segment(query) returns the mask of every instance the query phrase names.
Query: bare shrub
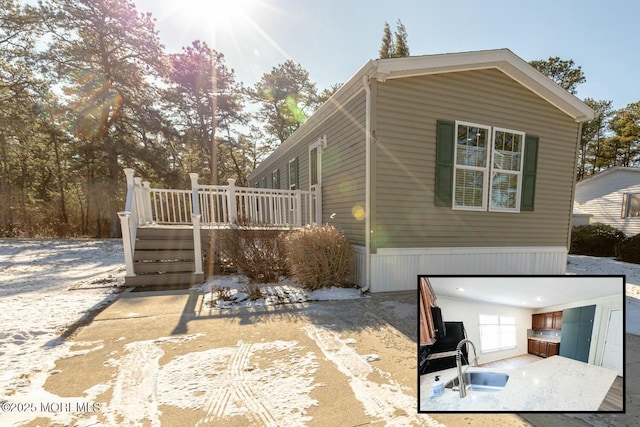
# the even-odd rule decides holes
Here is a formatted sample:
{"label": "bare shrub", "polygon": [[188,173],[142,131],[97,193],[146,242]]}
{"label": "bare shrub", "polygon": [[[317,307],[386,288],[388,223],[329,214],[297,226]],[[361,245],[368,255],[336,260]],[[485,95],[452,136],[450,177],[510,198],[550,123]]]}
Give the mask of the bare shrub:
{"label": "bare shrub", "polygon": [[306,229],[290,234],[286,239],[286,249],[292,273],[304,287],[314,290],[326,287],[347,285],[351,269],[353,254],[351,245],[345,236],[340,231],[329,225]]}
{"label": "bare shrub", "polygon": [[273,228],[241,226],[224,234],[223,246],[229,257],[248,279],[249,283],[270,283],[277,282],[280,276],[288,276],[288,265],[285,252],[283,231]]}
{"label": "bare shrub", "polygon": [[259,285],[254,283],[252,284],[247,284],[247,285],[243,287],[243,292],[245,292],[250,300],[254,301],[264,297],[264,294],[262,290],[259,286]]}

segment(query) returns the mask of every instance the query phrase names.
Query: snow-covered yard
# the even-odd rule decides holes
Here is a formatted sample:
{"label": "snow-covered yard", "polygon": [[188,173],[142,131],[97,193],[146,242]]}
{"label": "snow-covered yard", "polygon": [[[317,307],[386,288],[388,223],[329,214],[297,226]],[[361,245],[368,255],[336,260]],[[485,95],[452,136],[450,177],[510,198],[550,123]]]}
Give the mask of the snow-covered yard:
{"label": "snow-covered yard", "polygon": [[120,240],[0,240],[0,331],[0,395],[11,395],[24,392],[39,386],[37,374],[51,369],[55,360],[68,354],[71,343],[58,337],[92,311],[107,304],[117,297],[118,288],[124,281],[123,248]]}
{"label": "snow-covered yard", "polygon": [[[0,401],[45,401],[53,399],[42,387],[55,366],[56,360],[99,348],[100,343],[80,343],[60,338],[74,332],[96,310],[116,299],[124,280],[124,265],[121,240],[0,240],[0,358]],[[294,282],[286,281],[281,284],[262,287],[267,297],[253,302],[243,294],[244,283],[235,277],[217,279],[201,287],[206,299],[213,297],[213,308],[232,309],[242,306],[276,304],[284,301],[297,302],[330,299],[360,298],[357,289],[335,289],[313,292],[304,292]],[[633,298],[634,317],[628,316],[627,320],[640,318],[640,265],[621,263],[613,260],[581,256],[569,256],[568,274],[625,274],[627,278],[627,295]],[[215,301],[216,289],[229,287],[227,301]],[[173,362],[184,361],[189,364],[200,363],[187,356]],[[11,419],[16,421],[29,419],[27,413]],[[180,367],[169,366],[178,373]],[[0,419],[6,418],[7,414],[0,414]],[[97,395],[101,390],[93,390]]]}

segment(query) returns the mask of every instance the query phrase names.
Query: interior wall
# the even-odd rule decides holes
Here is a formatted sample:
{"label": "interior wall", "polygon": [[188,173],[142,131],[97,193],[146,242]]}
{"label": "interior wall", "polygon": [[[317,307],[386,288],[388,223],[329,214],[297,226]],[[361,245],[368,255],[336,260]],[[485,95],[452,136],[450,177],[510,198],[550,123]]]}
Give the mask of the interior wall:
{"label": "interior wall", "polygon": [[568,304],[552,306],[538,309],[533,312],[537,313],[559,311],[566,309],[592,305],[596,305],[594,324],[591,341],[592,344],[590,348],[588,363],[600,366],[602,361],[608,321],[610,310],[623,310],[624,304],[624,295],[621,294],[597,299],[580,301]]}
{"label": "interior wall", "polygon": [[[476,347],[480,364],[525,354],[528,352],[527,343],[527,329],[531,328],[531,323],[533,310],[525,308],[479,302],[473,302],[447,297],[438,297],[436,302],[441,309],[444,321],[463,321],[467,334],[467,338],[471,340]],[[484,353],[480,353],[479,314],[490,314],[497,315],[514,316],[516,320],[516,337],[517,347],[514,349]]]}

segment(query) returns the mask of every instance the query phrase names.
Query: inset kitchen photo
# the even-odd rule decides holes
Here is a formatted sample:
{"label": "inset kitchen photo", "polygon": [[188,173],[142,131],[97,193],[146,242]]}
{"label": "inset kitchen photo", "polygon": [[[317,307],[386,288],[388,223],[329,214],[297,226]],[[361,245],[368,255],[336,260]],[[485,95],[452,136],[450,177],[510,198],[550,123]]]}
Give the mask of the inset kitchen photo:
{"label": "inset kitchen photo", "polygon": [[624,412],[624,308],[625,276],[418,276],[419,295],[418,412]]}

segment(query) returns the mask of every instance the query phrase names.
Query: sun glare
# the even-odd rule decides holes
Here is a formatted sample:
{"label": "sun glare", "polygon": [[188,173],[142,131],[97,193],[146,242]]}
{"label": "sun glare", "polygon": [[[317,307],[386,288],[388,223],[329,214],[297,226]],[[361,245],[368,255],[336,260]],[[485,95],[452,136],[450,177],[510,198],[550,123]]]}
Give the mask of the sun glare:
{"label": "sun glare", "polygon": [[288,11],[282,9],[272,0],[137,0],[141,6],[141,10],[150,10],[161,25],[166,44],[171,45],[170,50],[178,51],[177,43],[186,46],[196,39],[204,41],[212,48],[224,54],[230,61],[232,57],[234,66],[246,69],[259,76],[265,71],[260,63],[260,58],[273,57],[289,58],[290,56],[277,41],[277,27],[274,23],[290,19]]}
{"label": "sun glare", "polygon": [[252,12],[258,5],[258,0],[185,0],[182,5],[178,10],[181,20],[186,23],[193,22],[208,24],[219,28],[214,28],[216,31],[233,28],[242,23],[242,21],[250,20]]}

